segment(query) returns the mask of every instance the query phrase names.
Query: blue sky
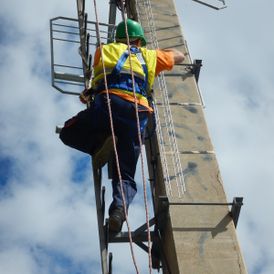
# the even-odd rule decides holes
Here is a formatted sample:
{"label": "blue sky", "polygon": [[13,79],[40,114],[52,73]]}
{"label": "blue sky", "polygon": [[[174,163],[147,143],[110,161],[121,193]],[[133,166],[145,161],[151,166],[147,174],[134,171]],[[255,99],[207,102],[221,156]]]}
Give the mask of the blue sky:
{"label": "blue sky", "polygon": [[[0,79],[1,83],[0,102],[0,238],[0,257],[1,273],[18,274],[54,274],[71,273],[75,274],[100,273],[96,217],[88,157],[62,145],[54,131],[56,126],[83,108],[76,97],[60,95],[50,85],[50,64],[49,19],[61,15],[76,18],[76,1],[42,1],[27,0],[23,2],[15,0],[1,2],[0,19]],[[205,114],[213,144],[215,148],[225,188],[229,201],[235,196],[244,196],[244,203],[237,230],[240,243],[248,269],[251,274],[274,274],[274,253],[272,228],[274,224],[272,209],[274,191],[272,165],[274,155],[273,140],[274,125],[273,121],[274,83],[272,59],[274,59],[273,16],[274,2],[267,0],[262,4],[255,0],[227,1],[228,8],[221,11],[215,11],[188,0],[182,1],[176,0],[177,9],[189,47],[193,59],[204,59],[199,82],[206,105]],[[123,245],[114,260],[115,273],[134,273],[127,245]],[[131,222],[133,228],[144,221],[143,210],[140,204],[142,197],[140,192],[133,206],[135,210]],[[141,265],[142,273],[147,273],[147,262],[141,250],[135,249]],[[108,1],[100,1],[99,9],[104,10]],[[101,21],[107,20],[107,12],[100,14]],[[87,3],[88,10],[92,10],[92,4]],[[110,192],[106,196],[110,200]]]}

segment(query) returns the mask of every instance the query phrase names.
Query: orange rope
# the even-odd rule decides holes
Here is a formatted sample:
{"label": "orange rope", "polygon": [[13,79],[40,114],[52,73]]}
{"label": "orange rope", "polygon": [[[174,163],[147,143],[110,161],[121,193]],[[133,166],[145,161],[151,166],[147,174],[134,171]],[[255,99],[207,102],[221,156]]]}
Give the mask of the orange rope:
{"label": "orange rope", "polygon": [[131,254],[132,258],[136,271],[137,274],[139,274],[139,272],[134,253],[133,246],[132,235],[128,219],[127,212],[126,204],[125,200],[125,196],[123,188],[123,183],[119,164],[119,160],[116,143],[115,140],[115,135],[113,121],[111,106],[110,102],[108,86],[107,82],[106,71],[105,67],[103,54],[102,47],[99,30],[99,24],[97,8],[96,0],[94,0],[94,5],[96,20],[96,24],[98,32],[98,39],[101,57],[102,59],[102,64],[104,75],[105,88],[106,90],[108,107],[110,122],[111,129],[114,147],[114,150],[117,167],[118,174],[120,187],[121,189],[122,199],[125,216],[125,220],[127,225],[129,237]]}
{"label": "orange rope", "polygon": [[125,27],[127,42],[128,49],[129,53],[129,57],[130,71],[131,73],[133,90],[134,98],[135,105],[136,119],[138,131],[138,136],[140,148],[141,169],[142,174],[143,186],[144,201],[146,217],[147,232],[148,240],[148,247],[149,267],[149,273],[151,274],[152,272],[152,267],[151,246],[150,228],[149,221],[149,214],[147,196],[147,190],[145,174],[144,169],[144,159],[142,151],[142,140],[140,127],[139,120],[138,106],[136,94],[135,82],[133,69],[132,65],[132,61],[130,48],[130,44],[127,25],[126,22],[126,16],[124,8],[124,6],[121,0],[122,14],[123,20],[125,23]]}

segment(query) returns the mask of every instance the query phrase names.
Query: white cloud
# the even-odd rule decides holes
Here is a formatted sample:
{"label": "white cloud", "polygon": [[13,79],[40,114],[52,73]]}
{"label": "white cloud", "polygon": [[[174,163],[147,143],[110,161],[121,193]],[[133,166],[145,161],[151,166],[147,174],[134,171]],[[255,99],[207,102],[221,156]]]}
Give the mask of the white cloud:
{"label": "white cloud", "polygon": [[[23,248],[17,247],[13,247],[15,248],[8,248],[3,251],[1,249],[0,254],[0,258],[1,272],[3,273],[16,274],[20,273],[22,274],[37,273],[38,269],[34,260],[30,253],[25,249]],[[44,272],[38,272],[42,274]]]}
{"label": "white cloud", "polygon": [[[76,264],[79,269],[83,268],[83,273],[88,273],[91,263],[95,260],[94,270],[98,269],[99,260],[98,247],[98,241],[94,242],[94,236],[97,240],[97,230],[95,210],[89,174],[83,177],[81,184],[74,183],[72,174],[75,159],[82,157],[79,153],[71,151],[62,144],[55,132],[55,126],[68,118],[82,107],[75,98],[62,96],[50,87],[49,63],[50,59],[49,34],[49,18],[68,12],[66,15],[76,15],[75,5],[67,8],[66,1],[60,2],[44,2],[26,1],[23,6],[17,1],[12,1],[16,3],[4,3],[1,7],[1,16],[5,27],[9,26],[9,29],[1,30],[1,34],[6,32],[10,35],[0,42],[1,52],[1,92],[0,96],[1,104],[1,146],[1,157],[11,160],[12,172],[6,184],[1,186],[0,211],[1,272],[6,273],[68,273],[67,267],[73,268]],[[60,259],[51,257],[54,252],[65,257]],[[62,265],[63,261],[68,261],[68,265]]]}

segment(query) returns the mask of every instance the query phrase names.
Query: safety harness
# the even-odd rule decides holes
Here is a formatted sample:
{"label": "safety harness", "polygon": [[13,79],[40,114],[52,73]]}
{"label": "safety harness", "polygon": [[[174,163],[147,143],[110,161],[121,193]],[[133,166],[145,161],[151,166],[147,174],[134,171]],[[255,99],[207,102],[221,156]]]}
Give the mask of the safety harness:
{"label": "safety harness", "polygon": [[[107,75],[107,79],[108,89],[119,89],[127,91],[133,92],[133,85],[132,76],[130,71],[122,69],[125,63],[129,56],[129,52],[127,49],[121,56],[110,74]],[[142,67],[145,76],[134,73],[135,92],[147,98],[148,92],[148,69],[144,59],[142,53],[139,48],[135,46],[130,46],[130,52],[136,56]],[[98,84],[96,88],[96,93],[100,92],[105,90],[105,84],[103,79]]]}

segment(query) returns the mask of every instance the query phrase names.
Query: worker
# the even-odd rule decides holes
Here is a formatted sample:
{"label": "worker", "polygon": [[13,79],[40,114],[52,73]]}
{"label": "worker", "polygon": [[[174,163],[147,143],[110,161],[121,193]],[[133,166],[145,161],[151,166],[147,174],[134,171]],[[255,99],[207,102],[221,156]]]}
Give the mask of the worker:
{"label": "worker", "polygon": [[[115,37],[115,42],[103,45],[97,48],[94,57],[92,87],[88,90],[84,90],[79,99],[85,103],[89,103],[90,97],[90,90],[95,94],[93,101],[88,108],[82,111],[66,122],[60,134],[61,140],[67,145],[89,154],[96,158],[94,162],[102,166],[111,158],[113,159],[112,172],[112,192],[113,200],[109,208],[109,230],[115,233],[120,232],[130,205],[137,191],[136,183],[134,179],[137,163],[141,148],[139,140],[135,103],[137,99],[140,133],[143,138],[149,115],[153,112],[148,100],[155,78],[162,70],[171,70],[175,64],[183,62],[185,55],[176,49],[152,50],[145,48],[146,40],[143,29],[139,23],[130,18],[118,24]],[[109,95],[115,138],[111,137],[111,127],[107,93]],[[118,158],[118,164],[113,152],[114,142],[116,143]],[[125,199],[125,209],[124,207],[120,185],[122,185]],[[130,44],[130,58],[128,50],[126,27]],[[131,73],[132,71],[134,75],[134,88]],[[119,179],[119,169],[121,174],[122,184]],[[105,83],[104,66],[106,75],[107,83]]]}

